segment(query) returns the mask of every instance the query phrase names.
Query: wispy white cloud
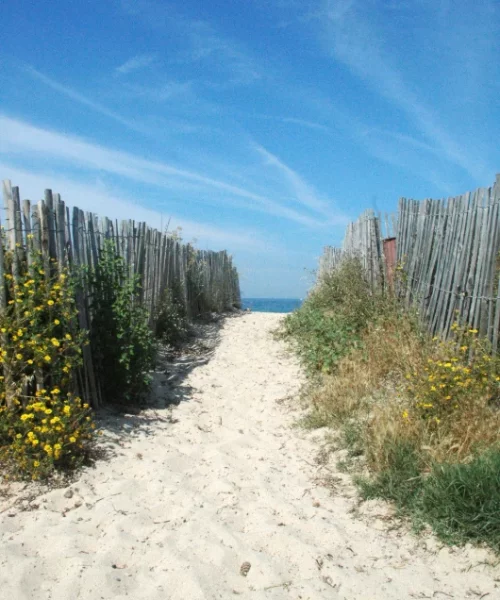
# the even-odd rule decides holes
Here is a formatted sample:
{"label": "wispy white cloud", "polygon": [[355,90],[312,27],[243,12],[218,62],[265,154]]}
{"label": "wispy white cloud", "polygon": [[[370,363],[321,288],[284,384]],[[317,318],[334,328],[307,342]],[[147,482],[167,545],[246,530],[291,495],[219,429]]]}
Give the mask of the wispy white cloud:
{"label": "wispy white cloud", "polygon": [[123,75],[131,73],[131,72],[143,69],[153,64],[157,59],[156,55],[152,54],[141,54],[133,57],[129,59],[122,64],[116,68],[115,73],[119,75]]}
{"label": "wispy white cloud", "polygon": [[331,133],[331,129],[328,127],[319,123],[310,121],[304,119],[289,117],[281,117],[282,122],[287,123],[298,125],[304,127],[318,131],[322,131],[326,133]]}
{"label": "wispy white cloud", "polygon": [[250,114],[245,114],[244,117],[251,117],[261,119],[288,124],[291,124],[297,126],[302,127],[316,131],[321,131],[325,133],[330,133],[332,132],[331,128],[323,124],[313,121],[301,118],[287,116],[273,115],[258,113],[252,113]]}
{"label": "wispy white cloud", "polygon": [[446,156],[448,160],[461,167],[477,180],[483,180],[489,170],[482,159],[471,155],[449,134],[441,124],[436,114],[421,101],[418,96],[404,80],[402,75],[391,62],[384,50],[382,42],[375,27],[365,18],[365,5],[355,0],[326,0],[320,15],[322,30],[326,27],[327,41],[335,59],[346,65],[357,76],[370,85],[375,92],[380,94],[396,107],[405,112],[424,135]]}
{"label": "wispy white cloud", "polygon": [[216,197],[218,202],[225,202],[252,210],[282,217],[309,227],[321,227],[325,225],[318,215],[312,216],[285,203],[281,203],[267,196],[228,182],[185,168],[162,162],[147,160],[132,154],[112,149],[85,141],[75,136],[65,135],[49,130],[39,128],[24,122],[0,116],[0,128],[2,132],[0,139],[0,153],[7,156],[30,157],[34,156],[68,165],[73,168],[90,170],[115,175],[138,182],[151,184],[163,188],[190,191],[206,190],[209,197]]}
{"label": "wispy white cloud", "polygon": [[167,81],[154,86],[148,85],[126,84],[120,89],[119,93],[122,98],[125,97],[129,99],[138,99],[145,100],[157,103],[162,103],[174,99],[191,95],[193,86],[191,81],[184,82],[172,81]]}
{"label": "wispy white cloud", "polygon": [[327,218],[329,223],[337,225],[347,224],[349,220],[341,211],[336,211],[332,201],[323,199],[314,188],[311,184],[307,183],[299,174],[287,165],[275,155],[262,146],[255,144],[254,148],[264,159],[266,164],[276,169],[284,178],[289,188],[292,192],[292,197],[294,201],[311,210]]}
{"label": "wispy white cloud", "polygon": [[145,133],[144,128],[136,122],[129,119],[125,118],[116,112],[109,109],[100,103],[78,92],[70,87],[60,83],[30,66],[25,69],[31,76],[56,91],[86,107],[109,118],[130,129],[141,133]]}
{"label": "wispy white cloud", "polygon": [[141,22],[150,29],[164,32],[179,38],[181,50],[175,55],[168,59],[173,62],[200,62],[210,68],[204,70],[204,76],[205,84],[214,87],[219,87],[251,84],[263,78],[263,73],[257,62],[241,44],[217,31],[212,24],[204,20],[189,18],[179,10],[178,6],[154,0],[122,0],[121,5],[123,10],[137,21]]}
{"label": "wispy white cloud", "polygon": [[43,190],[49,188],[56,192],[60,193],[68,206],[92,212],[100,216],[118,220],[127,219],[146,222],[151,226],[159,229],[170,220],[170,228],[182,227],[182,235],[186,241],[197,238],[199,247],[226,248],[232,251],[242,250],[249,251],[258,251],[265,247],[267,242],[259,232],[247,228],[229,227],[222,228],[214,225],[195,221],[167,213],[161,213],[147,208],[118,191],[106,185],[97,178],[90,182],[61,176],[56,173],[49,171],[38,173],[31,170],[23,169],[5,162],[0,162],[1,179],[8,178],[12,180],[13,185],[18,185],[23,198],[29,198],[34,201],[43,196]]}

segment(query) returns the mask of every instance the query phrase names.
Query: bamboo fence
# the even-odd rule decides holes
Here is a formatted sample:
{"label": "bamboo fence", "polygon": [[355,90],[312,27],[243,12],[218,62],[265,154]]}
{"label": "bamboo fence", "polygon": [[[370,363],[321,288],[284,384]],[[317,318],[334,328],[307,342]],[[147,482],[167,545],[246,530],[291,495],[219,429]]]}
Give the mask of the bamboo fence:
{"label": "bamboo fence", "polygon": [[430,331],[447,337],[454,321],[458,317],[490,339],[494,350],[498,350],[498,339],[500,320],[500,283],[499,279],[500,221],[499,205],[500,201],[500,175],[497,175],[495,184],[488,188],[481,188],[447,200],[427,200],[419,202],[402,198],[399,204],[397,258],[404,271],[403,293],[407,302],[417,306]]}
{"label": "bamboo fence", "polygon": [[386,279],[383,239],[391,236],[396,226],[394,219],[389,215],[376,214],[373,210],[366,210],[357,221],[350,223],[347,227],[342,248],[328,246],[324,248],[323,254],[320,258],[318,276],[320,280],[337,267],[340,262],[347,256],[359,258],[364,267],[370,282],[373,287],[383,286]]}
{"label": "bamboo fence", "polygon": [[[495,185],[447,199],[418,201],[404,198],[400,198],[398,214],[394,225],[397,253],[396,261],[400,268],[401,276],[398,282],[398,293],[408,305],[415,306],[432,334],[448,337],[453,323],[458,318],[477,330],[491,341],[494,351],[498,351],[500,319],[500,175],[497,175]],[[384,255],[384,237],[381,233],[381,218],[370,211],[363,214],[356,223],[349,225],[342,249],[327,247],[320,260],[319,275],[320,279],[337,266],[345,255],[359,256],[374,287],[387,284],[387,266]]]}
{"label": "bamboo fence", "polygon": [[[150,327],[155,328],[157,309],[167,289],[175,289],[177,297],[191,318],[207,312],[219,312],[241,307],[238,273],[226,251],[219,252],[196,250],[191,245],[182,243],[169,234],[150,227],[146,223],[129,220],[118,221],[98,216],[75,207],[70,211],[60,196],[49,189],[45,190],[44,199],[32,204],[29,199],[21,202],[19,187],[12,187],[10,180],[3,180],[3,192],[5,215],[3,227],[6,238],[6,247],[13,251],[12,274],[14,278],[18,277],[20,261],[27,251],[29,235],[34,249],[41,252],[49,267],[51,258],[56,261],[52,264],[76,270],[96,267],[107,239],[117,253],[124,260],[130,275],[138,275],[141,285],[140,300],[148,311]],[[86,345],[83,349],[84,364],[77,383],[80,395],[96,408],[102,401],[90,348]],[[90,308],[92,293],[85,282],[76,294],[80,328],[92,331],[92,316]],[[4,260],[2,243],[0,245],[0,281],[4,281],[7,266]],[[0,284],[0,312],[6,309],[5,287]]]}

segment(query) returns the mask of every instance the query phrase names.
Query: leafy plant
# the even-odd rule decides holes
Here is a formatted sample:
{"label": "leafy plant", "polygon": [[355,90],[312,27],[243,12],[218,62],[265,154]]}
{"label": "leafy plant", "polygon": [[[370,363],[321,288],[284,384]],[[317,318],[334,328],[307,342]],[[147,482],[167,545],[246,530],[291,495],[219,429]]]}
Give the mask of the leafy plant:
{"label": "leafy plant", "polygon": [[140,281],[138,276],[129,274],[124,261],[115,251],[112,242],[106,241],[102,250],[97,268],[88,275],[92,292],[91,310],[93,322],[91,343],[92,350],[99,373],[104,398],[109,402],[122,403],[134,403],[142,400],[149,388],[151,379],[149,373],[154,366],[155,348],[153,334],[148,324],[148,314],[140,302]]}
{"label": "leafy plant", "polygon": [[335,271],[323,279],[316,289],[310,295],[299,309],[284,319],[283,335],[295,340],[298,353],[309,370],[331,373],[335,370],[340,359],[360,345],[362,332],[383,304],[378,296],[372,292],[370,285],[366,278],[360,261],[356,258],[346,258]]}
{"label": "leafy plant", "polygon": [[157,307],[155,336],[164,343],[173,346],[177,345],[186,338],[189,330],[189,322],[184,305],[177,294],[174,289],[166,288],[163,294],[159,306]]}

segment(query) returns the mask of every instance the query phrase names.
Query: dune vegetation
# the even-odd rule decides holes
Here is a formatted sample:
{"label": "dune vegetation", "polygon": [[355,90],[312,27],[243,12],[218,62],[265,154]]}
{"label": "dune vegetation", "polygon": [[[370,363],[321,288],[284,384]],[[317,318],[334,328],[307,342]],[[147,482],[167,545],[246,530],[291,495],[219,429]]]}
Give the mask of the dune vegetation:
{"label": "dune vegetation", "polygon": [[483,542],[500,551],[500,358],[492,354],[488,341],[481,338],[476,330],[456,321],[452,327],[452,336],[447,340],[429,337],[418,315],[409,311],[392,295],[372,291],[358,260],[348,257],[337,269],[321,280],[300,309],[286,318],[281,333],[289,340],[300,357],[309,375],[305,396],[309,412],[303,424],[309,427],[328,427],[335,431],[333,449],[344,449],[341,466],[351,471],[364,499],[381,498],[394,502],[401,516],[409,517],[417,530],[429,524],[438,536],[450,543]]}

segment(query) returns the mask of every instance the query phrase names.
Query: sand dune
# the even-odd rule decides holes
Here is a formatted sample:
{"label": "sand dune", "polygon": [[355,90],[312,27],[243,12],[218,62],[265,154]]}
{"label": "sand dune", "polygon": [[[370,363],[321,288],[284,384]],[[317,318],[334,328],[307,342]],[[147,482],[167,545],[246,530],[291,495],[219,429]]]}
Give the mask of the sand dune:
{"label": "sand dune", "polygon": [[[240,598],[259,599],[357,599],[456,598],[500,598],[500,568],[488,565],[495,559],[486,550],[444,548],[431,536],[416,538],[389,518],[390,508],[378,502],[360,506],[348,478],[335,471],[334,465],[319,466],[314,462],[322,432],[304,433],[292,426],[299,413],[296,400],[301,383],[300,366],[269,333],[282,316],[270,314],[250,314],[226,320],[218,333],[214,326],[205,341],[205,354],[191,354],[157,375],[155,396],[158,406],[138,415],[104,416],[103,447],[110,455],[84,471],[69,487],[52,490],[29,500],[30,487],[0,501],[0,599],[67,600],[149,599],[187,600]],[[332,490],[320,484],[325,478],[336,484]],[[244,562],[251,565],[246,576],[239,573]]]}

